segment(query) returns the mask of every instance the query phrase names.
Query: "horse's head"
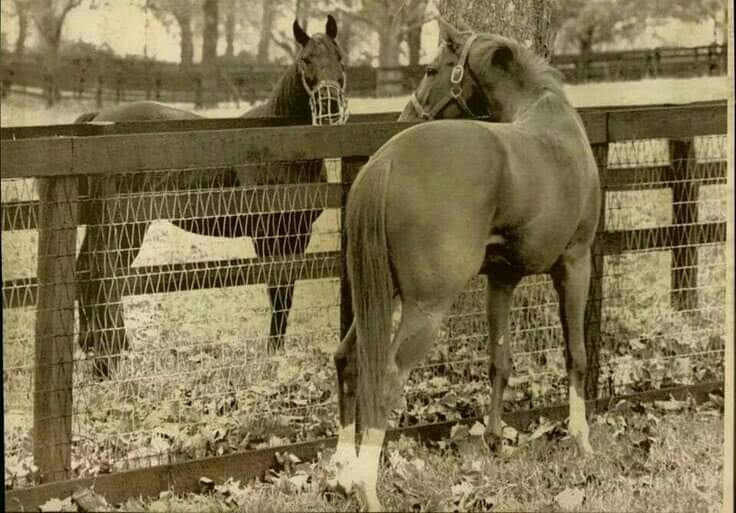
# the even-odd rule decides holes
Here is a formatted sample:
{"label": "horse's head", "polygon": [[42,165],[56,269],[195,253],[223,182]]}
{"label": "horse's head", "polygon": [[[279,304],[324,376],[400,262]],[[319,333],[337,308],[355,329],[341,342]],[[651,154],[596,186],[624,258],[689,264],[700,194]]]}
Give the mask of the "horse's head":
{"label": "horse's head", "polygon": [[345,96],[346,78],[342,51],[336,40],[337,32],[337,23],[332,16],[328,15],[324,34],[316,34],[309,36],[301,27],[298,22],[294,20],[293,29],[294,36],[300,47],[296,64],[305,89],[308,94],[311,108],[313,124],[317,125],[330,124],[341,124],[346,122],[348,117],[347,100]]}
{"label": "horse's head", "polygon": [[[538,90],[537,85],[548,83],[560,87],[558,75],[550,66],[513,40],[498,35],[473,33],[461,31],[439,18],[442,44],[438,55],[426,69],[424,77],[399,118],[405,120],[456,118],[483,118],[492,121],[508,121],[514,116],[522,102]],[[555,78],[547,80],[547,75]]]}

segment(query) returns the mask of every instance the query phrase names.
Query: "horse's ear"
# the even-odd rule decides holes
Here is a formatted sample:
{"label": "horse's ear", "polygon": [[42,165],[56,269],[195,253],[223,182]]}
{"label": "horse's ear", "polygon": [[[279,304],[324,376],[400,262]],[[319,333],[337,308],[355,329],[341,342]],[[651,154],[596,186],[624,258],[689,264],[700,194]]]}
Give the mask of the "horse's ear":
{"label": "horse's ear", "polygon": [[491,60],[491,65],[498,68],[502,69],[505,71],[509,71],[512,64],[515,58],[513,50],[507,45],[502,45],[495,50],[492,55]]}
{"label": "horse's ear", "polygon": [[338,30],[337,23],[332,15],[328,14],[327,17],[326,28],[325,32],[330,38],[334,40],[337,36]]}
{"label": "horse's ear", "polygon": [[437,20],[438,20],[440,39],[458,48],[462,46],[462,39],[463,35],[461,31],[441,16],[438,16]]}
{"label": "horse's ear", "polygon": [[308,34],[303,30],[299,24],[298,20],[295,20],[293,24],[293,33],[296,41],[303,47],[309,42],[310,38]]}

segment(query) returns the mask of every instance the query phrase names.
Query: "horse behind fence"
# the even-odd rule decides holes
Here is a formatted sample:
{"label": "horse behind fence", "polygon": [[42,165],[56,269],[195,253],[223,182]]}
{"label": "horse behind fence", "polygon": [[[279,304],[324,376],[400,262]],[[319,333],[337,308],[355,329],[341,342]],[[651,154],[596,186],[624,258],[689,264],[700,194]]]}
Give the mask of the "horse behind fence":
{"label": "horse behind fence", "polygon": [[[96,218],[88,227],[78,262],[77,272],[81,279],[80,296],[80,345],[95,357],[95,372],[100,376],[109,376],[122,352],[130,347],[125,330],[121,289],[113,277],[127,274],[139,252],[150,223],[136,219],[135,210],[120,199],[121,195],[134,195],[141,192],[163,192],[175,189],[194,190],[241,187],[247,191],[279,184],[316,183],[326,180],[321,159],[293,163],[275,163],[260,166],[246,165],[235,169],[190,171],[176,174],[163,173],[93,177],[83,187],[96,204],[92,210]],[[299,119],[305,124],[341,124],[347,120],[344,67],[341,50],[336,42],[337,25],[332,15],[328,17],[324,34],[307,35],[295,20],[293,27],[294,36],[301,48],[295,62],[281,77],[268,101],[246,112],[243,117],[289,116]],[[217,237],[252,237],[257,255],[261,259],[303,254],[309,242],[313,223],[321,213],[320,209],[251,215],[247,212],[229,217],[174,220],[175,225],[193,233]],[[202,116],[153,102],[140,102],[94,114],[83,114],[76,122],[109,122],[198,119]],[[293,298],[294,280],[290,276],[269,276],[267,290],[272,309],[269,344],[271,350],[282,349]]]}

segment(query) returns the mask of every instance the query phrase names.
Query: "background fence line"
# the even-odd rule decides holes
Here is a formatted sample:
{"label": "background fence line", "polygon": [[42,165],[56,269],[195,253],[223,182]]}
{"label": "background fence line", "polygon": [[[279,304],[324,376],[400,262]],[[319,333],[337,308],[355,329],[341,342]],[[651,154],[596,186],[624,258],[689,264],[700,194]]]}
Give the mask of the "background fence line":
{"label": "background fence line", "polygon": [[[335,127],[280,126],[269,128],[229,128],[241,120],[208,120],[166,123],[167,132],[148,132],[163,126],[155,123],[71,127],[64,137],[48,137],[60,128],[3,129],[0,156],[3,181],[38,179],[38,199],[15,200],[3,194],[2,231],[38,230],[38,258],[36,278],[3,279],[3,309],[36,306],[33,451],[44,480],[70,479],[74,388],[75,312],[76,288],[81,278],[74,276],[78,226],[85,224],[94,205],[84,193],[84,180],[91,175],[154,174],[176,170],[208,169],[216,172],[243,166],[243,162],[272,163],[320,158],[342,159],[340,181],[315,184],[259,186],[234,192],[222,187],[187,190],[175,187],[162,192],[128,192],[115,198],[117,208],[131,212],[137,222],[165,219],[204,219],[215,216],[236,216],[246,210],[250,214],[342,208],[350,185],[362,163],[389,138],[411,124],[380,120],[395,117],[395,113],[363,117],[371,122]],[[641,251],[670,251],[670,301],[674,312],[699,309],[698,274],[707,263],[697,254],[701,247],[726,242],[726,223],[698,213],[707,187],[725,184],[727,165],[724,159],[697,160],[695,137],[720,136],[726,132],[726,102],[712,102],[685,106],[581,110],[581,114],[599,166],[605,198],[602,219],[594,247],[594,268],[586,325],[590,374],[586,389],[589,400],[600,396],[604,365],[600,351],[604,343],[606,258]],[[339,278],[340,316],[339,331],[344,334],[352,318],[342,251],[331,250],[267,259],[244,258],[133,267],[127,276],[108,277],[128,296],[266,283],[270,276],[292,276],[298,280]],[[606,219],[613,205],[609,195],[671,189],[671,223],[643,228],[620,228]],[[652,158],[633,166],[615,166],[616,151],[629,146],[632,139],[663,141],[666,159]]]}
{"label": "background fence line", "polygon": [[[64,97],[95,99],[98,107],[111,102],[150,100],[169,102],[186,102],[201,106],[228,101],[259,101],[269,96],[273,84],[282,75],[285,67],[276,65],[219,66],[213,76],[207,75],[213,71],[196,65],[185,71],[173,63],[117,58],[99,58],[87,57],[65,58],[56,75],[44,73],[43,59],[26,56],[17,61],[12,53],[4,56],[0,71],[0,84],[3,95],[12,90],[45,98],[51,102]],[[684,48],[663,48],[556,55],[551,58],[551,63],[561,71],[567,83],[580,83],[596,81],[638,80],[649,77],[688,77],[725,74],[727,70],[727,48],[724,44]],[[407,94],[416,88],[424,72],[424,65],[390,67],[352,66],[347,71],[351,95],[380,97]]]}

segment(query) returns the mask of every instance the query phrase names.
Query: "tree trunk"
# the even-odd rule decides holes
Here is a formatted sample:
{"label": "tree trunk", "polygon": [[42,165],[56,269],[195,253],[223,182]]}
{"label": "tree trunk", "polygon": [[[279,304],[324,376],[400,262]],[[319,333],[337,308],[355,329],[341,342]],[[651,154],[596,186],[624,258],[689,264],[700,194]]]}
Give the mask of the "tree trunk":
{"label": "tree trunk", "polygon": [[30,4],[32,8],[32,14],[45,49],[45,75],[47,94],[47,103],[50,107],[60,96],[60,91],[57,86],[56,77],[59,66],[58,58],[63,26],[68,13],[79,5],[80,1],[69,0],[58,13],[55,7],[59,7],[51,0],[46,0]]}
{"label": "tree trunk", "polygon": [[186,70],[191,68],[193,61],[194,48],[193,39],[193,35],[191,23],[191,17],[187,16],[180,16],[176,18],[180,28],[180,64],[181,68]]}
{"label": "tree trunk", "polygon": [[227,59],[233,58],[235,54],[234,49],[234,45],[236,22],[236,13],[235,15],[236,4],[236,0],[228,0],[226,10],[227,8],[224,27],[226,43],[225,55]]}
{"label": "tree trunk", "polygon": [[390,67],[399,65],[400,46],[400,40],[399,35],[389,28],[379,33],[379,65],[382,67]]}
{"label": "tree trunk", "polygon": [[260,35],[257,53],[257,63],[263,65],[269,63],[269,52],[274,19],[275,17],[275,5],[273,0],[262,0],[262,13],[260,29]]}
{"label": "tree trunk", "polygon": [[219,37],[218,25],[219,21],[218,0],[204,0],[203,5],[204,25],[202,45],[202,63],[203,67],[212,67],[216,65],[217,57],[217,45]]}
{"label": "tree trunk", "polygon": [[422,25],[410,27],[407,32],[407,43],[409,51],[409,65],[418,65],[421,58],[421,47]]}
{"label": "tree trunk", "polygon": [[27,12],[17,9],[18,23],[18,33],[15,45],[15,55],[17,60],[20,61],[24,54],[26,38],[27,38],[29,21]]}
{"label": "tree trunk", "polygon": [[202,60],[203,102],[203,107],[213,107],[217,105],[218,80],[217,63],[217,45],[219,37],[218,24],[219,26],[219,12],[218,0],[204,0],[203,5],[203,11],[204,23],[202,49]]}
{"label": "tree trunk", "polygon": [[346,14],[342,11],[338,11],[335,16],[339,28],[338,32],[337,41],[343,51],[343,55],[346,66],[349,64],[349,59],[353,33],[352,17]]}
{"label": "tree trunk", "polygon": [[554,34],[552,28],[552,9],[550,0],[532,0],[532,23],[534,24],[532,28],[532,49],[536,54],[546,58],[550,58],[552,53]]}
{"label": "tree trunk", "polygon": [[552,0],[440,0],[438,8],[440,15],[460,29],[498,34],[515,39],[533,50],[537,53],[545,56],[549,53],[551,25]]}

